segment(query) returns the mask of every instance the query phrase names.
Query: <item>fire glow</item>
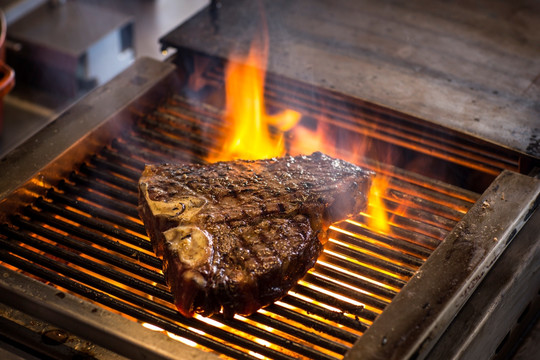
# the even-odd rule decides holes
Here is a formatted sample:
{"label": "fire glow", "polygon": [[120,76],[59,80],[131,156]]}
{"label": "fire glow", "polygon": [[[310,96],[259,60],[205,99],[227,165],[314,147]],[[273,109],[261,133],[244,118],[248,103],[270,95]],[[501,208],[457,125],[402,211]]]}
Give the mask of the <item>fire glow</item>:
{"label": "fire glow", "polygon": [[[363,141],[357,141],[347,157],[337,153],[335,144],[328,137],[328,132],[324,125],[325,121],[318,121],[317,129],[311,130],[299,124],[302,116],[298,111],[287,109],[275,114],[268,114],[266,110],[264,92],[266,60],[266,51],[258,49],[252,45],[247,58],[234,57],[227,65],[225,77],[225,93],[226,101],[225,122],[227,130],[217,153],[206,158],[209,162],[224,161],[239,159],[252,160],[282,156],[288,153],[285,141],[285,134],[289,135],[288,140],[294,150],[288,152],[292,155],[301,154],[309,154],[317,151],[355,163],[363,155],[366,145]],[[386,234],[390,233],[389,221],[383,199],[389,181],[387,177],[378,176],[374,179],[368,199],[368,208],[365,215],[368,225],[375,231]]]}
{"label": "fire glow", "polygon": [[[284,138],[284,133],[293,127],[300,120],[301,114],[293,110],[288,109],[278,114],[269,115],[266,111],[264,96],[264,82],[265,78],[264,63],[259,52],[252,47],[246,60],[240,61],[233,59],[229,64],[226,71],[225,87],[226,95],[226,110],[225,121],[229,128],[218,155],[209,159],[210,162],[239,159],[252,160],[282,156],[286,154]],[[274,133],[270,132],[271,126],[275,129]]]}

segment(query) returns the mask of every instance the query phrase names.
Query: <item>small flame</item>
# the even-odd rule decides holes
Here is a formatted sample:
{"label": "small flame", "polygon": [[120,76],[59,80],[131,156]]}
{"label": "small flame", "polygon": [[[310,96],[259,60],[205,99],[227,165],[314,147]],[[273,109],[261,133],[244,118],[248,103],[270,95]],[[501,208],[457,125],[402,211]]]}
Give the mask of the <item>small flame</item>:
{"label": "small flame", "polygon": [[390,229],[389,220],[383,200],[384,193],[388,187],[388,179],[384,177],[379,177],[377,176],[373,178],[372,183],[368,197],[368,224],[373,229],[384,234],[390,234]]}
{"label": "small flame", "polygon": [[[227,67],[225,83],[226,99],[226,112],[225,119],[229,129],[220,152],[208,160],[211,162],[238,159],[255,159],[268,158],[285,155],[284,133],[293,127],[300,120],[301,114],[292,110],[286,110],[278,114],[268,115],[266,111],[264,97],[264,61],[253,46],[246,60],[231,61]],[[270,132],[270,126],[274,128],[276,132]]]}
{"label": "small flame", "polygon": [[[308,129],[302,126],[296,126],[292,131],[295,142],[293,147],[298,151],[304,153],[311,153],[315,151],[321,151],[330,156],[337,157],[350,162],[357,163],[365,153],[369,144],[366,140],[367,137],[360,135],[358,139],[351,144],[348,153],[338,153],[337,144],[332,142],[328,135],[331,134],[329,127],[324,119],[319,119],[316,130]],[[373,230],[385,234],[389,234],[391,232],[387,210],[383,200],[383,197],[389,185],[389,177],[379,173],[373,179],[368,198],[368,209],[362,214],[366,217],[368,226]]]}
{"label": "small flame", "polygon": [[335,145],[329,141],[326,131],[326,127],[324,123],[319,121],[316,130],[309,129],[303,126],[297,126],[292,131],[295,150],[300,153],[306,154],[310,154],[317,151],[320,151],[330,156],[335,156]]}

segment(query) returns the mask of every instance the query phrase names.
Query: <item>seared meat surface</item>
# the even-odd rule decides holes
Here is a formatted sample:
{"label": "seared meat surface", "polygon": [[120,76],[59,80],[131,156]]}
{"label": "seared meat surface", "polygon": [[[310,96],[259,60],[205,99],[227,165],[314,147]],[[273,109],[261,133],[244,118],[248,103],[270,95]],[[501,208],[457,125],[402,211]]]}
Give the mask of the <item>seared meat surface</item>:
{"label": "seared meat surface", "polygon": [[182,314],[190,317],[196,312],[208,316],[221,310],[227,318],[237,314],[247,315],[281,298],[315,263],[327,238],[327,230],[331,223],[351,216],[365,209],[371,173],[355,165],[317,153],[307,156],[288,157],[251,161],[240,160],[204,165],[147,165],[139,182],[139,211],[157,255],[163,258],[165,275],[175,299],[175,305]]}

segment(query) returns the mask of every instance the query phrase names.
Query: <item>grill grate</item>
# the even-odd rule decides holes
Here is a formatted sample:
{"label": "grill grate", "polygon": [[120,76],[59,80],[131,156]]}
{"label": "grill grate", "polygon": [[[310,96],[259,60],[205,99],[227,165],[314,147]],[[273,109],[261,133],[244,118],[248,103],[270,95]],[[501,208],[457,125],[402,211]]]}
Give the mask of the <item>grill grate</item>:
{"label": "grill grate", "polygon": [[[286,297],[248,318],[237,316],[229,321],[218,314],[209,319],[198,317],[185,319],[175,310],[161,270],[162,261],[154,256],[143,226],[137,215],[137,181],[146,162],[180,161],[203,162],[202,156],[213,151],[211,141],[222,129],[220,111],[208,105],[193,103],[174,94],[154,111],[142,116],[134,127],[80,165],[68,178],[61,181],[43,197],[38,197],[8,224],[0,225],[0,261],[61,289],[69,291],[140,322],[152,324],[188,343],[225,356],[239,359],[265,357],[279,359],[313,358],[322,359],[342,358],[355,342],[385,308],[477,199],[476,194],[386,166],[377,165],[376,171],[390,175],[390,185],[383,197],[391,216],[392,235],[382,234],[370,228],[365,214],[332,226],[329,241],[316,265]],[[366,168],[373,168],[373,164],[363,163]]]}

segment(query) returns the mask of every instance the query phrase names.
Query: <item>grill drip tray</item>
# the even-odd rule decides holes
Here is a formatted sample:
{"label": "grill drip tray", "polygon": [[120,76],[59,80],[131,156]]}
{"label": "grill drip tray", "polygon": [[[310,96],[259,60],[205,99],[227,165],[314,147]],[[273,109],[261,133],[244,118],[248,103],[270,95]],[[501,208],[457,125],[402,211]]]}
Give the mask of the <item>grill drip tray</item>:
{"label": "grill drip tray", "polygon": [[[57,325],[129,358],[174,358],[181,350],[196,357],[212,357],[217,354],[240,359],[264,356],[279,359],[307,358],[330,359],[346,357],[403,354],[425,356],[491,267],[532,213],[540,190],[540,182],[533,178],[504,170],[482,195],[439,181],[369,160],[358,162],[390,178],[384,199],[391,217],[392,233],[384,234],[371,228],[365,214],[332,226],[329,241],[318,263],[285,298],[249,317],[226,319],[221,316],[184,318],[175,310],[161,271],[161,260],[155,257],[137,212],[137,181],[146,162],[181,161],[203,162],[204,155],[213,150],[212,137],[202,135],[203,124],[213,124],[212,128],[220,131],[220,111],[208,104],[193,103],[180,96],[173,86],[177,75],[168,64],[159,65],[144,59],[122,76],[84,100],[32,141],[55,133],[67,122],[84,119],[87,131],[73,145],[46,156],[49,160],[21,186],[3,184],[2,215],[5,223],[0,226],[2,273],[0,284],[6,303]],[[133,97],[103,108],[103,98],[118,90]],[[6,160],[8,169],[27,154],[21,150]],[[68,142],[57,134],[47,140]],[[158,107],[153,106],[156,96],[160,99]]]}

